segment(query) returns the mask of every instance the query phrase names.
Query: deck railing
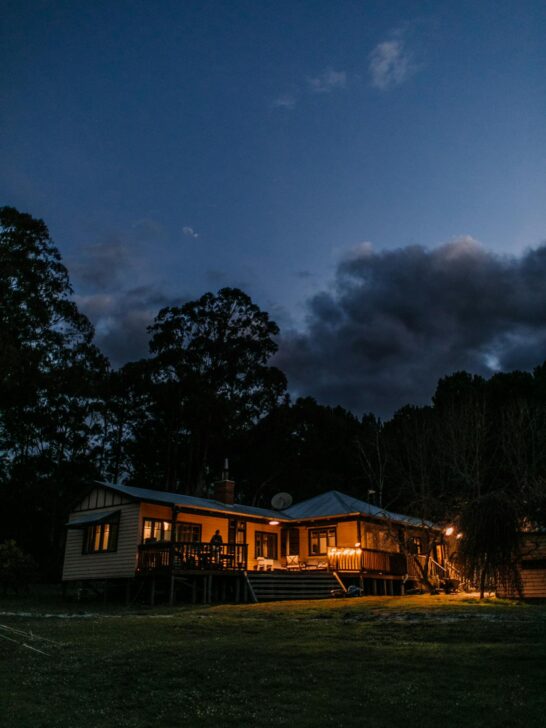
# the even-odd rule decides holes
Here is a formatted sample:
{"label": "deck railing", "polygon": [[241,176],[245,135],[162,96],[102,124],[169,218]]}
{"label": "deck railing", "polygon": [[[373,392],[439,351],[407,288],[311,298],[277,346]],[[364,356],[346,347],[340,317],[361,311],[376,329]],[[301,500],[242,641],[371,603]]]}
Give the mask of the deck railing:
{"label": "deck railing", "polygon": [[146,572],[164,570],[211,570],[234,571],[247,569],[247,545],[228,543],[219,545],[202,542],[162,542],[160,543],[148,543],[139,545],[138,562],[138,572]]}
{"label": "deck railing", "polygon": [[[427,574],[430,579],[448,579],[459,580],[461,576],[455,569],[451,563],[447,562],[443,565],[432,558],[429,558],[428,563],[428,569]],[[408,560],[408,573],[410,577],[420,579],[422,575],[421,571],[415,561],[415,558],[409,557]],[[418,555],[416,558],[418,559],[422,567],[425,567],[426,555]]]}
{"label": "deck railing", "polygon": [[406,574],[406,562],[404,557],[401,553],[367,549],[351,548],[330,548],[328,554],[329,568],[336,571],[357,571],[372,572],[400,576]]}

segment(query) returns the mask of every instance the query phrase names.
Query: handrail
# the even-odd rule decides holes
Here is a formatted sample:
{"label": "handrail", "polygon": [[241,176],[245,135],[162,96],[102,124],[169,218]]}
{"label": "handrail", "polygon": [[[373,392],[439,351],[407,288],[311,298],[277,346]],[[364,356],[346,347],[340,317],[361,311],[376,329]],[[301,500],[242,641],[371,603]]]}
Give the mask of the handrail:
{"label": "handrail", "polygon": [[347,588],[340,577],[337,571],[334,570],[332,573],[338,582],[340,586],[345,593],[347,593]]}
{"label": "handrail", "polygon": [[432,558],[430,558],[429,561],[429,563],[431,563],[435,565],[439,568],[446,573],[447,573],[447,569],[442,565]]}
{"label": "handrail", "polygon": [[243,573],[244,578],[250,594],[254,603],[258,603],[258,599],[256,595],[253,587],[248,576],[246,569],[245,569]]}
{"label": "handrail", "polygon": [[371,549],[349,548],[335,548],[329,550],[328,558],[329,566],[334,571],[359,571],[384,573],[394,575],[403,575],[406,571],[406,565],[404,556],[399,552]]}
{"label": "handrail", "polygon": [[240,571],[247,568],[247,545],[233,543],[215,544],[203,542],[166,542],[140,543],[138,555],[138,570],[142,572],[171,569],[196,570],[206,570],[210,569],[219,570]]}

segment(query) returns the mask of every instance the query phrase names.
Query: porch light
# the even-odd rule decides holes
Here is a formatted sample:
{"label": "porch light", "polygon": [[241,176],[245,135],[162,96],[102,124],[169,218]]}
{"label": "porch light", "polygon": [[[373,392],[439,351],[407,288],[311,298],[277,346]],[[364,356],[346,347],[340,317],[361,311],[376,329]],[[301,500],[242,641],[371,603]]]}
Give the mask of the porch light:
{"label": "porch light", "polygon": [[459,532],[456,537],[456,539],[461,539],[463,537],[463,533],[461,532]]}
{"label": "porch light", "polygon": [[269,521],[269,523],[270,526],[275,526],[279,525],[279,521],[277,520],[273,520]]}
{"label": "porch light", "polygon": [[446,536],[450,536],[452,535],[454,531],[454,527],[451,526],[445,529],[445,534]]}
{"label": "porch light", "polygon": [[360,542],[356,542],[355,544],[355,548],[359,548],[361,545],[361,543]]}

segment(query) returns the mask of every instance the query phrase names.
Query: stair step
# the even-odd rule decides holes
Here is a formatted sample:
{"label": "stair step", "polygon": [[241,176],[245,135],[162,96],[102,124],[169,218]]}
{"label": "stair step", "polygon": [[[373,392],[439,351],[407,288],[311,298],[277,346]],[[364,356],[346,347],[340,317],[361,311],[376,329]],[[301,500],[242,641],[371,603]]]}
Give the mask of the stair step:
{"label": "stair step", "polygon": [[297,573],[277,572],[248,572],[248,577],[258,601],[272,601],[330,598],[332,589],[339,588],[339,584],[334,576],[330,573],[325,572],[315,573],[301,572]]}

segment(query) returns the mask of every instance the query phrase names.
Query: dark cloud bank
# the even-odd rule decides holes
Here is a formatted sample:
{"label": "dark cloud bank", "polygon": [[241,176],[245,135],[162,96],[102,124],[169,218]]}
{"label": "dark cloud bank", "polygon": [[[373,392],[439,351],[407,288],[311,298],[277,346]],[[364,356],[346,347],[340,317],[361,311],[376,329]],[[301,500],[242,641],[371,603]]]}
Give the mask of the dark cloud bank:
{"label": "dark cloud bank", "polygon": [[[119,367],[129,361],[134,361],[148,355],[149,336],[146,330],[160,309],[169,305],[179,305],[181,301],[165,294],[157,284],[138,283],[149,279],[137,247],[115,236],[104,241],[83,247],[80,251],[78,258],[68,263],[77,290],[76,301],[80,310],[88,316],[95,326],[95,342],[106,355],[114,367]],[[149,220],[139,221],[133,235],[138,240],[142,226],[146,223],[145,233],[152,224]]]}
{"label": "dark cloud bank", "polygon": [[498,370],[531,369],[546,358],[546,245],[517,257],[500,257],[467,237],[431,250],[416,245],[377,253],[366,243],[339,265],[333,291],[318,294],[310,301],[306,330],[302,333],[289,332],[284,335],[276,363],[287,373],[292,390],[314,396],[322,403],[343,405],[358,414],[370,411],[387,417],[404,404],[423,404],[429,402],[438,378],[460,369],[488,376]]}
{"label": "dark cloud bank", "polygon": [[[284,331],[275,363],[287,373],[292,393],[313,396],[324,404],[341,404],[357,414],[371,411],[386,418],[402,405],[429,403],[439,377],[461,369],[487,376],[498,370],[531,369],[546,358],[546,245],[516,257],[502,257],[484,248],[468,237],[430,250],[417,245],[377,253],[366,243],[339,264],[333,289],[312,297],[304,332]],[[162,306],[180,304],[196,295],[167,296],[160,285],[147,285],[147,275],[139,276],[134,250],[115,239],[86,248],[71,268],[77,284],[79,306],[96,325],[96,342],[115,366],[148,355],[148,336],[146,329]]]}

